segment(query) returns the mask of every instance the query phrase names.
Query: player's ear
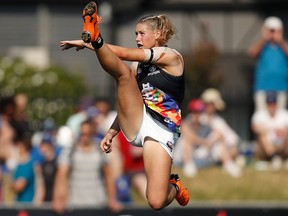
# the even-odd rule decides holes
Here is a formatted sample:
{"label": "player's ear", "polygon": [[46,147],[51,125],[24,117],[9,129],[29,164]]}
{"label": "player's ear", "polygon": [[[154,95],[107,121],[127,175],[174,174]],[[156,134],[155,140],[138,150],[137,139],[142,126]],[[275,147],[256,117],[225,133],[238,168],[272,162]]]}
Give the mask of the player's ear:
{"label": "player's ear", "polygon": [[156,39],[158,39],[160,36],[160,31],[159,30],[155,30],[155,34],[154,34]]}

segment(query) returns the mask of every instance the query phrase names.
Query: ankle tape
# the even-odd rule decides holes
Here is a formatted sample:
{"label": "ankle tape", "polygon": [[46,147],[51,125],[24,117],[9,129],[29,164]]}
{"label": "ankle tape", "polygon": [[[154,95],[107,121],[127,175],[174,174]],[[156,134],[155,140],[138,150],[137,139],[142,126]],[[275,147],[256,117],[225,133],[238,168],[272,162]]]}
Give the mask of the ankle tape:
{"label": "ankle tape", "polygon": [[92,45],[94,49],[99,49],[103,46],[104,42],[103,37],[102,39],[101,33],[98,38],[93,42],[90,44]]}

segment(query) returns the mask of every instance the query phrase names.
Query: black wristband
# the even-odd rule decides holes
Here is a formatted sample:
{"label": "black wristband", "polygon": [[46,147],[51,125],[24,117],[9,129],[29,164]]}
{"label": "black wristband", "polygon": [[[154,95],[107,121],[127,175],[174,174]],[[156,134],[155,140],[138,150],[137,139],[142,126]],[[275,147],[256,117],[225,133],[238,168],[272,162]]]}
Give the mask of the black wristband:
{"label": "black wristband", "polygon": [[99,49],[103,46],[104,42],[104,41],[101,35],[99,35],[99,37],[93,42],[91,42],[91,46],[92,45],[94,49]]}
{"label": "black wristband", "polygon": [[154,56],[154,50],[151,48],[150,47],[151,54],[149,59],[148,62],[150,64]]}

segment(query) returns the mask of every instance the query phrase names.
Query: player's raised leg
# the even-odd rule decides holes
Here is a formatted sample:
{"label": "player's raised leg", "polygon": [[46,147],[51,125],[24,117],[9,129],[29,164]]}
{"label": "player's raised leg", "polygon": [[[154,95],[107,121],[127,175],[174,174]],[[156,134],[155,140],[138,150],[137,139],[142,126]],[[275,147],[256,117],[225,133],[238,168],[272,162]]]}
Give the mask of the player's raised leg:
{"label": "player's raised leg", "polygon": [[84,24],[82,34],[82,40],[87,43],[91,42],[95,50],[95,52],[100,63],[104,70],[110,74],[117,82],[117,106],[118,118],[122,129],[128,139],[134,139],[137,133],[142,122],[143,112],[143,102],[141,94],[139,90],[135,75],[132,72],[128,66],[120,60],[103,40],[100,33],[99,26],[101,19],[97,13],[97,6],[95,2],[89,2],[83,10],[83,14]]}

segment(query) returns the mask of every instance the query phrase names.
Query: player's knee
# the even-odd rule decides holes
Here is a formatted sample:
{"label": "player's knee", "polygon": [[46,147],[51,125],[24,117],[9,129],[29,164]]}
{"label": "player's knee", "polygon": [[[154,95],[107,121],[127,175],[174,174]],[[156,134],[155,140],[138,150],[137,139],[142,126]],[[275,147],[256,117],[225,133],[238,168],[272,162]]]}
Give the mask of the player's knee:
{"label": "player's knee", "polygon": [[134,75],[131,72],[127,71],[127,73],[124,73],[120,74],[119,78],[118,79],[118,84],[126,85],[130,85],[133,83],[131,82],[136,82]]}
{"label": "player's knee", "polygon": [[151,197],[147,197],[148,203],[152,209],[156,210],[160,210],[164,208],[165,206],[166,199],[161,199],[160,197],[154,196],[149,196]]}

